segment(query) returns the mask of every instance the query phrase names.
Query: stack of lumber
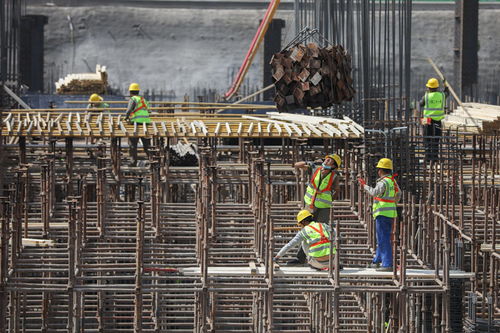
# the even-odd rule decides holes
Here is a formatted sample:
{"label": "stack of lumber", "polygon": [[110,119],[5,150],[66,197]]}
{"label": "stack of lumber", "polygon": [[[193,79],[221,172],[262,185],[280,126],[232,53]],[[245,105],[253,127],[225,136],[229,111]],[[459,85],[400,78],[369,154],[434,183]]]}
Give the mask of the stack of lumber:
{"label": "stack of lumber", "polygon": [[321,49],[315,42],[304,45],[300,44],[274,55],[271,61],[273,73],[273,79],[276,89],[275,101],[279,111],[284,112],[299,108],[309,107],[314,108],[320,107],[325,108],[346,101],[350,101],[354,97],[355,91],[351,74],[351,56],[339,45],[333,45]]}
{"label": "stack of lumber", "polygon": [[55,83],[56,87],[56,92],[59,94],[94,94],[92,93],[105,94],[107,91],[107,85],[108,79],[106,70],[105,66],[96,65],[96,73],[90,73],[70,74],[65,77],[60,79]]}
{"label": "stack of lumber", "polygon": [[500,106],[477,103],[462,103],[463,107],[459,106],[450,114],[446,115],[443,121],[443,128],[468,132],[472,133],[491,134],[500,130]]}

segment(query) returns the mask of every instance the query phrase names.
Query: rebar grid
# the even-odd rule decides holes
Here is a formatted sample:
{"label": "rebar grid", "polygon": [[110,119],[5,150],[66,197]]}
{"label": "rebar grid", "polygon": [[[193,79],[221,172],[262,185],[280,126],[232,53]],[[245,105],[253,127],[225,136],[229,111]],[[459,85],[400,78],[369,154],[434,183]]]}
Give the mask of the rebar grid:
{"label": "rebar grid", "polygon": [[[149,166],[129,167],[119,139],[105,139],[95,145],[74,138],[34,145],[23,138],[10,145],[11,137],[2,138],[3,148],[11,163],[6,166],[7,187],[3,187],[0,282],[1,327],[6,331],[33,331],[110,332],[114,331],[175,332],[243,331],[266,332],[352,332],[381,331],[387,322],[391,332],[451,331],[457,317],[451,312],[452,284],[458,282],[474,299],[475,317],[485,319],[499,317],[498,272],[499,267],[498,242],[499,166],[498,137],[467,136],[449,132],[443,140],[441,155],[445,158],[427,165],[419,161],[424,157],[422,136],[410,134],[404,142],[412,142],[398,150],[399,140],[389,141],[389,151],[411,158],[400,166],[407,180],[394,239],[394,272],[379,275],[363,267],[370,261],[376,244],[370,202],[354,182],[358,173],[372,174],[373,161],[380,157],[380,141],[367,139],[364,146],[358,141],[283,139],[281,145],[270,146],[261,139],[240,140],[236,146],[224,145],[220,139],[199,139],[199,166],[173,167],[169,165],[169,140],[156,139]],[[274,270],[271,257],[295,234],[294,220],[310,175],[292,170],[291,163],[304,159],[311,160],[335,150],[343,157],[341,194],[333,209],[332,222],[337,230],[337,255],[332,257],[331,267],[345,266],[343,271],[316,272],[305,268]],[[53,247],[28,247],[25,238],[54,240]],[[461,270],[473,273],[472,278],[458,279]],[[466,297],[458,295],[464,314]],[[411,174],[416,167],[405,169],[410,164],[418,164],[419,172]]]}

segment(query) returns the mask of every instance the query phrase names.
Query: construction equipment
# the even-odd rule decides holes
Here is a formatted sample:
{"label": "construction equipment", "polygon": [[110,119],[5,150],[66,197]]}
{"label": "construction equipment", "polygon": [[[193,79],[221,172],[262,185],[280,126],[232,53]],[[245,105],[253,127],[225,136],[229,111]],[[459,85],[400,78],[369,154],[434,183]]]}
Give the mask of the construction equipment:
{"label": "construction equipment", "polygon": [[326,158],[324,159],[328,158],[332,158],[336,163],[338,168],[339,167],[340,167],[342,162],[341,157],[339,155],[335,154],[330,154],[324,157]]}
{"label": "construction equipment", "polygon": [[301,222],[306,218],[314,215],[309,211],[307,210],[301,210],[297,215],[296,219],[299,224]]}
{"label": "construction equipment", "polygon": [[437,79],[435,78],[430,78],[426,84],[426,87],[433,89],[437,88],[439,87],[439,83]]}
{"label": "construction equipment", "polygon": [[393,170],[393,165],[392,160],[391,160],[388,158],[383,158],[381,159],[380,159],[376,167],[377,168]]}
{"label": "construction equipment", "polygon": [[264,17],[260,24],[254,37],[252,41],[238,73],[234,81],[229,90],[225,93],[224,98],[227,100],[233,97],[237,92],[254,58],[263,39],[278,7],[280,3],[280,0],[272,0],[269,5]]}
{"label": "construction equipment", "polygon": [[140,87],[138,83],[131,83],[129,87],[129,91],[140,91]]}
{"label": "construction equipment", "polygon": [[89,102],[98,102],[103,101],[103,98],[97,94],[95,93],[91,95],[89,99]]}

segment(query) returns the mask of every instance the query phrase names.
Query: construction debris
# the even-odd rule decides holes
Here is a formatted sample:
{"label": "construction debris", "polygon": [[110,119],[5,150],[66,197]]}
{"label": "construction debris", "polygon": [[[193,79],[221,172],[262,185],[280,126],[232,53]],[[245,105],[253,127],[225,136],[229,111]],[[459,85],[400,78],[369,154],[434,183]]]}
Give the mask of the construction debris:
{"label": "construction debris", "polygon": [[276,89],[276,95],[274,100],[280,112],[285,112],[300,108],[308,107],[315,108],[319,107],[324,108],[346,101],[350,101],[354,97],[355,91],[351,74],[351,58],[341,45],[331,45],[325,48],[320,48],[316,43],[310,43],[306,45],[299,44],[274,55],[271,61],[273,73],[273,79]]}
{"label": "construction debris", "polygon": [[98,64],[96,67],[96,73],[91,73],[69,74],[64,78],[59,79],[55,84],[57,94],[93,94],[91,93],[104,94],[107,92],[108,80],[108,75],[106,71],[106,67]]}
{"label": "construction debris", "polygon": [[473,133],[493,134],[496,131],[500,130],[500,106],[477,103],[462,103],[463,107],[458,106],[453,112],[445,117],[443,121],[443,128],[457,130]]}

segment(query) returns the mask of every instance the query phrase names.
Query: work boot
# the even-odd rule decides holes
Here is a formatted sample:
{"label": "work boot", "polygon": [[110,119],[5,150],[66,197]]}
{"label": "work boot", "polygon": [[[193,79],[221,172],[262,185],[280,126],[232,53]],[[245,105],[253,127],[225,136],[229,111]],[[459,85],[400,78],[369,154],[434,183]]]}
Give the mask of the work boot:
{"label": "work boot", "polygon": [[391,272],[393,271],[393,267],[392,266],[382,267],[384,266],[377,268],[376,267],[376,271],[383,272]]}
{"label": "work boot", "polygon": [[[329,267],[319,268],[309,265],[309,267],[319,271],[329,271]],[[341,263],[339,266],[339,270],[343,270],[343,266]]]}
{"label": "work boot", "polygon": [[376,269],[380,267],[380,263],[373,263],[373,262],[367,265],[368,268],[374,268]]}
{"label": "work boot", "polygon": [[290,260],[284,264],[287,266],[292,266],[296,265],[295,266],[304,264],[305,263],[300,260],[296,258],[291,260]]}

